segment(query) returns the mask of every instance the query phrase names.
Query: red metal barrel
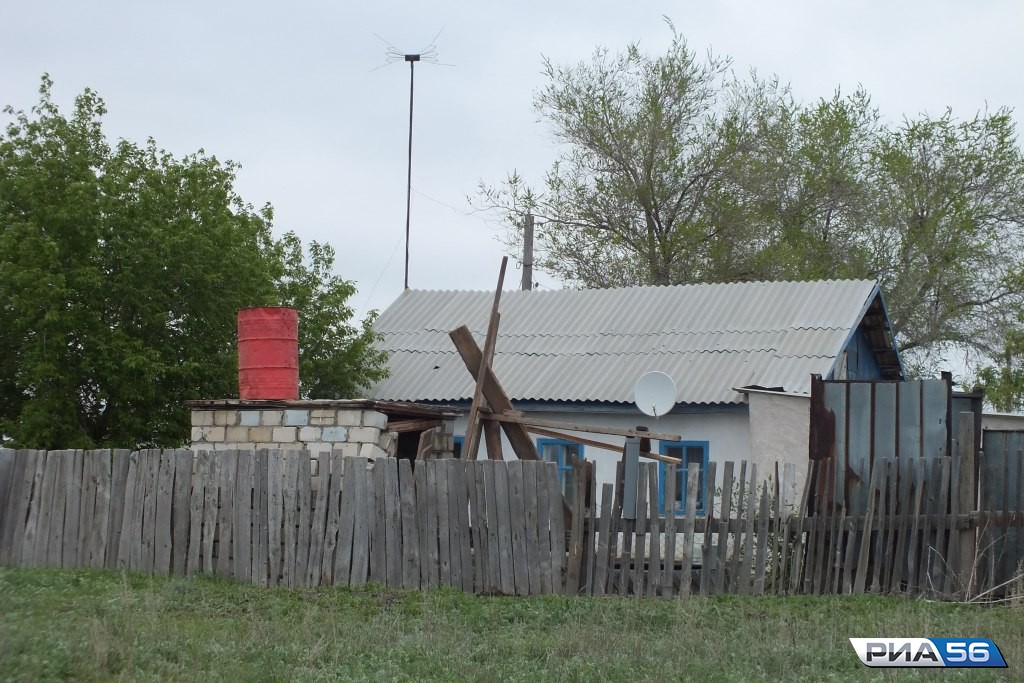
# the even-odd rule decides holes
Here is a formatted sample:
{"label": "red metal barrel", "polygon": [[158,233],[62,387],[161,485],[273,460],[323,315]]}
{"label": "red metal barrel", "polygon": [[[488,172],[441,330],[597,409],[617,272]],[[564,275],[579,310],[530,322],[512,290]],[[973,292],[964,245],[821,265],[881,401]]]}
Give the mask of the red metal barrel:
{"label": "red metal barrel", "polygon": [[298,377],[298,317],[296,309],[281,307],[242,308],[238,312],[238,342],[240,398],[244,400],[261,399],[286,399],[295,400],[299,398]]}

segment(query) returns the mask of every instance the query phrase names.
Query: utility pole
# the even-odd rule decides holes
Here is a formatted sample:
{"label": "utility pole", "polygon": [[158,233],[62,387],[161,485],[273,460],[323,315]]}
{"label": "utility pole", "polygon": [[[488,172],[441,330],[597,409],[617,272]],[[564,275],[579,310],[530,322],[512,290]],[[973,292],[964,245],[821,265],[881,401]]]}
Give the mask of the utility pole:
{"label": "utility pole", "polygon": [[526,214],[524,224],[524,234],[521,289],[524,291],[530,291],[533,287],[533,253],[534,231],[534,216],[531,214]]}

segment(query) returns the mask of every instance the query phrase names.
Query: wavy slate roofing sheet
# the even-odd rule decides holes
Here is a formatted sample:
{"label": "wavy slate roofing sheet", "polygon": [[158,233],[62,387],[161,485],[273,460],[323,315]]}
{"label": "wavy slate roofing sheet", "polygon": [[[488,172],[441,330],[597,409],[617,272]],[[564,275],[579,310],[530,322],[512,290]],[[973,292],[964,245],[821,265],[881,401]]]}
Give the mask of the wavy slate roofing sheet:
{"label": "wavy slate roofing sheet", "polygon": [[[790,392],[808,393],[810,373],[826,375],[877,289],[873,281],[836,281],[711,284],[590,290],[503,291],[500,308],[501,318],[494,369],[512,400],[632,402],[635,379],[648,370],[660,370],[672,376],[678,387],[677,403],[741,403],[744,397],[733,388],[750,385],[781,387]],[[448,331],[466,323],[482,347],[494,292],[407,290],[378,319],[376,325],[390,354],[391,376],[368,392],[375,399],[420,401],[470,400],[474,383],[448,337]]]}

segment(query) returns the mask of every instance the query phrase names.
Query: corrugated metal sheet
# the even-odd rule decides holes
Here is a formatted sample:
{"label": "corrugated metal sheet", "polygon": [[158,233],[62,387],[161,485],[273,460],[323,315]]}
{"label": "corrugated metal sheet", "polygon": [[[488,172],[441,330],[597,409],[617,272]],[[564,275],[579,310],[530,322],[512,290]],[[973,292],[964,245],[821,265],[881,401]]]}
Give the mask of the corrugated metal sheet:
{"label": "corrugated metal sheet", "polygon": [[[494,368],[512,400],[632,402],[634,382],[646,371],[659,370],[672,376],[679,388],[677,400],[682,403],[738,403],[744,398],[733,388],[750,385],[781,387],[790,392],[808,393],[810,373],[827,374],[875,289],[872,280],[717,284],[596,290],[516,291],[502,293],[500,330]],[[373,388],[369,394],[379,400],[451,401],[471,398],[473,383],[448,336],[448,331],[466,323],[482,346],[494,292],[408,290],[378,318],[376,326],[391,354],[391,377]]]}

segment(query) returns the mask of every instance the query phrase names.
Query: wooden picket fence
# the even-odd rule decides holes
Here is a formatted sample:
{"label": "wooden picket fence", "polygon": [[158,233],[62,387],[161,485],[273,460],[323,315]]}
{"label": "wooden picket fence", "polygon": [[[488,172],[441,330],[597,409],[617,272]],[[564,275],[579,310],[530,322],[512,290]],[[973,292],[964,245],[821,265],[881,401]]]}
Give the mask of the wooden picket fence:
{"label": "wooden picket fence", "polygon": [[[538,595],[553,593],[676,597],[694,594],[826,594],[880,592],[948,597],[1005,596],[1017,586],[996,569],[1018,563],[1024,525],[1019,482],[997,511],[968,505],[959,496],[964,467],[951,457],[874,460],[867,511],[854,516],[834,507],[837,478],[830,462],[812,463],[805,486],[797,489],[793,464],[760,471],[755,463],[710,463],[703,479],[693,464],[687,474],[686,510],[658,512],[658,500],[675,500],[675,476],[660,484],[655,463],[640,463],[632,494],[606,483],[598,494],[593,463],[579,462],[572,472],[576,494],[565,515],[556,465],[542,462],[435,460],[362,459],[328,455],[317,461],[304,451],[191,452],[186,450],[112,451],[0,451],[0,564],[25,567],[104,568],[183,576],[207,573],[265,586],[359,585],[369,581],[407,590],[448,586],[483,594]],[[697,499],[708,501],[704,514],[697,515]]]}

